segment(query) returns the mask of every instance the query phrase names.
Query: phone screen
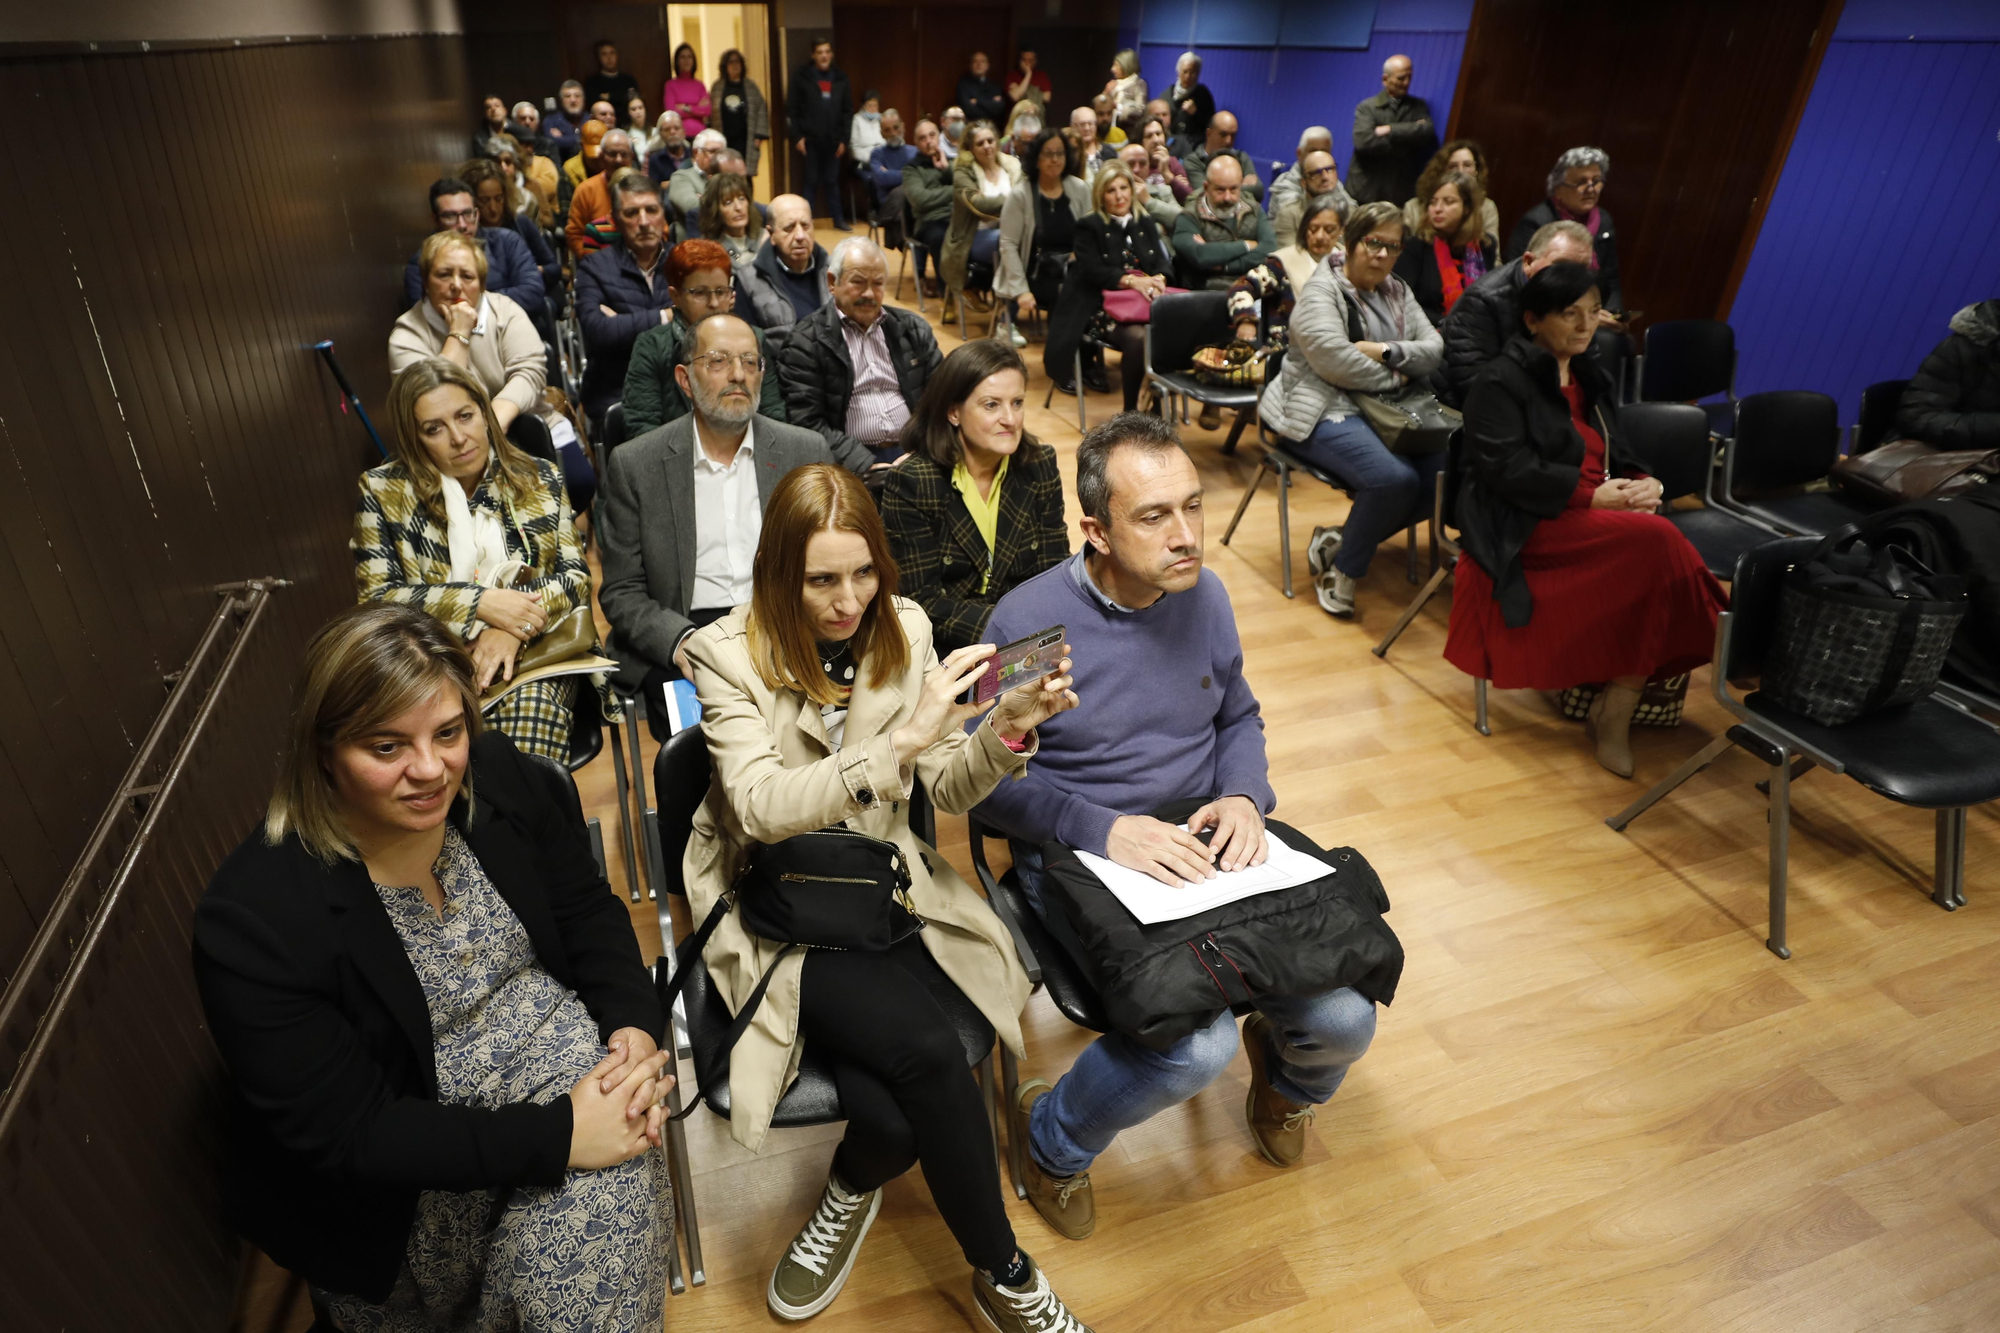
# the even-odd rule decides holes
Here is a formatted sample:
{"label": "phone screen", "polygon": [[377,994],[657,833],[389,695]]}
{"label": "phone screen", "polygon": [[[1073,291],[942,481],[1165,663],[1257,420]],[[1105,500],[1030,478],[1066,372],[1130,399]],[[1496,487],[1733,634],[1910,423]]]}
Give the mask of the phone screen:
{"label": "phone screen", "polygon": [[1000,694],[1034,682],[1056,672],[1061,660],[1066,628],[1060,625],[1023,638],[1002,647],[986,662],[986,669],[974,686],[974,700],[982,704]]}

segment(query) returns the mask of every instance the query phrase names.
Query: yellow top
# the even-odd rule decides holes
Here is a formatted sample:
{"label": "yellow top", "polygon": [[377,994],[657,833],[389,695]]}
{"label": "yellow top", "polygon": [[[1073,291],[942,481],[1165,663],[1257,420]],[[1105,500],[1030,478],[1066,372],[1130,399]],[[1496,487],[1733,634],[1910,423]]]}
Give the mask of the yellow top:
{"label": "yellow top", "polygon": [[988,548],[987,570],[982,578],[981,593],[985,593],[989,588],[994,552],[997,546],[997,527],[1002,487],[1010,459],[1003,457],[992,481],[988,495],[982,497],[975,481],[962,460],[956,464],[952,476],[953,485],[961,494],[974,523]]}

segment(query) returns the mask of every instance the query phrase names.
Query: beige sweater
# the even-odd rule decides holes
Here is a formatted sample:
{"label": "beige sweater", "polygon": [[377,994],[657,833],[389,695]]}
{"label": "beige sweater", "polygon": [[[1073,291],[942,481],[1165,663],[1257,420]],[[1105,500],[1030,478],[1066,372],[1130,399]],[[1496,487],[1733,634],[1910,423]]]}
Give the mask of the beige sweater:
{"label": "beige sweater", "polygon": [[[525,311],[510,298],[498,293],[487,293],[482,321],[471,337],[471,371],[495,402],[508,401],[521,411],[549,417],[553,410],[545,404],[546,356],[544,345]],[[423,358],[443,355],[445,334],[426,317],[426,303],[420,302],[397,319],[388,342],[389,363],[392,374]]]}

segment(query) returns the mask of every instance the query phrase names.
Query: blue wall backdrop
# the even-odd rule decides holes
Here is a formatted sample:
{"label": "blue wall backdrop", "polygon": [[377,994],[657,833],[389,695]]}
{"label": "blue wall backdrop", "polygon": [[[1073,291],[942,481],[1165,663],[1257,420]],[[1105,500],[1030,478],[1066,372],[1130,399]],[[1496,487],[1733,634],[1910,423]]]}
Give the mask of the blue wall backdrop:
{"label": "blue wall backdrop", "polygon": [[1324,40],[1367,41],[1346,49],[1306,48],[1289,41],[1273,46],[1266,30],[1283,31],[1298,0],[1284,7],[1266,0],[1126,0],[1121,43],[1137,46],[1149,91],[1163,96],[1174,82],[1174,62],[1189,46],[1184,37],[1168,43],[1150,40],[1166,31],[1181,32],[1189,23],[1198,36],[1228,41],[1236,33],[1268,42],[1262,46],[1194,44],[1204,62],[1203,81],[1215,95],[1218,107],[1235,112],[1241,126],[1237,144],[1262,166],[1273,160],[1292,163],[1299,134],[1310,125],[1323,124],[1333,129],[1340,174],[1347,175],[1354,104],[1380,91],[1380,65],[1393,54],[1407,54],[1415,64],[1411,93],[1429,101],[1442,139],[1475,0],[1318,0],[1313,19]]}
{"label": "blue wall backdrop", "polygon": [[1836,397],[1845,423],[1856,419],[1862,387],[1879,380],[1907,377],[1945,333],[1950,315],[1966,304],[2000,295],[2000,12],[1997,4],[1849,0],[1822,63],[1731,312],[1740,352],[1739,391],[1810,388]]}

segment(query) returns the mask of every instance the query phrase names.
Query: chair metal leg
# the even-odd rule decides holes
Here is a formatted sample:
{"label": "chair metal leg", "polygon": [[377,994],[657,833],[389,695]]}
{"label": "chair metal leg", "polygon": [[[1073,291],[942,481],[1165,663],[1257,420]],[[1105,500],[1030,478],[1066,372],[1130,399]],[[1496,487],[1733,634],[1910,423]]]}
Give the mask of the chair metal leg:
{"label": "chair metal leg", "polygon": [[1411,523],[1406,530],[1406,578],[1408,583],[1414,585],[1420,582],[1417,566],[1417,554],[1418,548],[1416,524]]}
{"label": "chair metal leg", "polygon": [[1961,807],[1936,811],[1936,833],[1933,902],[1950,912],[1967,903],[1964,894],[1964,861],[1968,811]]}
{"label": "chair metal leg", "polygon": [[1488,712],[1488,682],[1483,678],[1475,678],[1475,729],[1483,736],[1491,736]]}
{"label": "chair metal leg", "polygon": [[1371,651],[1379,658],[1385,658],[1390,647],[1442,586],[1450,571],[1441,567],[1434,570],[1426,584],[1406,608],[1389,632]]}
{"label": "chair metal leg", "polygon": [[1279,520],[1284,596],[1289,599],[1294,597],[1293,576],[1291,562],[1288,507],[1290,467],[1279,467],[1278,471],[1279,503]]}
{"label": "chair metal leg", "polygon": [[1082,348],[1080,344],[1076,351],[1073,372],[1073,383],[1075,388],[1077,401],[1078,427],[1080,434],[1087,429],[1086,420],[1085,387],[1083,379],[1083,365]]}
{"label": "chair metal leg", "polygon": [[[1794,783],[1807,772],[1816,766],[1814,760],[1801,756],[1793,761],[1790,770],[1790,778]],[[1759,793],[1768,797],[1770,793],[1770,785],[1768,781],[1760,781],[1753,785]]]}
{"label": "chair metal leg", "polygon": [[647,901],[658,901],[658,884],[663,877],[656,829],[652,828],[652,812],[647,796],[647,786],[640,731],[636,708],[626,708],[625,713],[632,788],[641,825],[640,846]]}
{"label": "chair metal leg", "polygon": [[902,251],[895,288],[895,299],[900,300],[900,295],[906,273],[909,265],[910,250],[906,243]]}
{"label": "chair metal leg", "polygon": [[[622,861],[631,903],[642,902],[641,882],[634,836],[632,812],[621,727],[615,725],[610,728],[620,820]],[[639,704],[637,700],[626,700],[626,710],[628,717]]]}
{"label": "chair metal leg", "polygon": [[1770,930],[1766,946],[1782,960],[1792,956],[1787,944],[1787,884],[1790,806],[1790,751],[1778,745],[1778,762],[1772,766],[1769,818],[1769,912]]}
{"label": "chair metal leg", "polygon": [[1222,538],[1222,545],[1227,546],[1242,517],[1261,482],[1262,478],[1271,468],[1270,458],[1267,454],[1262,460],[1250,487],[1245,490],[1230,524]]}
{"label": "chair metal leg", "polygon": [[1004,1042],[999,1044],[1002,1080],[1002,1115],[1008,1119],[1009,1129],[1007,1151],[1010,1176],[1015,1197],[1020,1201],[1027,1198],[1024,1181],[1024,1158],[1025,1146],[1020,1135],[1014,1132],[1012,1116],[1018,1100],[1019,1077],[1017,1061]]}
{"label": "chair metal leg", "polygon": [[[670,1283],[675,1294],[680,1294],[687,1285],[702,1286],[706,1280],[690,1161],[683,1120],[671,1119],[667,1123],[666,1143],[670,1173],[674,1188],[677,1229],[686,1246],[688,1274],[685,1283],[679,1279],[679,1243],[673,1247],[670,1258]],[[668,1112],[679,1112],[682,1103],[677,1071],[680,1063],[669,1042],[667,1048],[669,1052],[668,1072],[675,1075],[676,1083],[669,1093]]]}
{"label": "chair metal leg", "polygon": [[1234,455],[1240,439],[1246,427],[1251,421],[1255,408],[1240,409],[1222,448],[1221,452],[1226,455]]}
{"label": "chair metal leg", "polygon": [[1716,738],[1629,806],[1607,819],[1605,823],[1615,831],[1622,831],[1637,817],[1711,763],[1734,744],[1726,734]]}

